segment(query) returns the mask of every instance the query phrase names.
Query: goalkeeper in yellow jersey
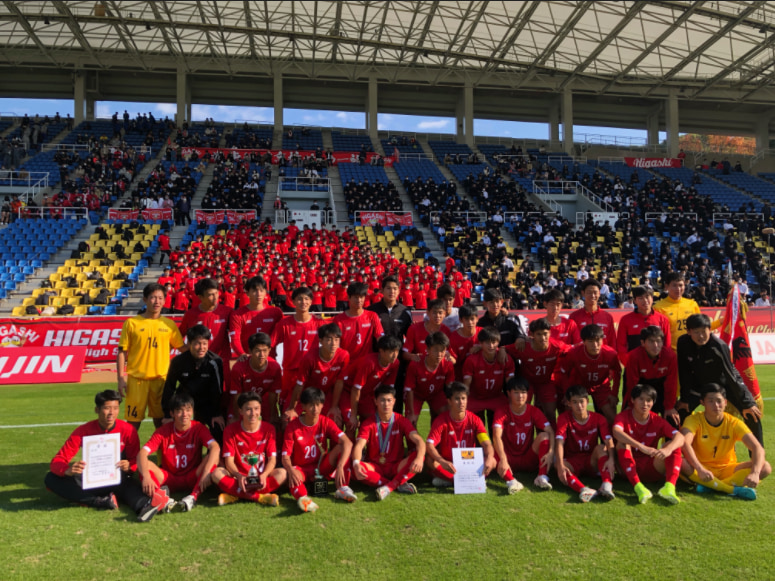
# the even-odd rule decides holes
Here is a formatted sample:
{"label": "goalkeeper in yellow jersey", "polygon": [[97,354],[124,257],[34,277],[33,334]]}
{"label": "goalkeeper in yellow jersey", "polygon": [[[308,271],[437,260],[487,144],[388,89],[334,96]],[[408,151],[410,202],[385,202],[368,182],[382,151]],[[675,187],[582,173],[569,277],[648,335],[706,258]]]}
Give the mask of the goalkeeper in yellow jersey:
{"label": "goalkeeper in yellow jersey", "polygon": [[[652,309],[664,315],[670,320],[670,336],[672,350],[676,350],[679,337],[686,334],[686,321],[689,316],[701,313],[699,305],[693,300],[683,296],[686,290],[686,283],[684,275],[679,272],[668,272],[662,278],[662,283],[667,296],[654,304]],[[720,320],[712,323],[712,329],[718,328],[721,324]]]}

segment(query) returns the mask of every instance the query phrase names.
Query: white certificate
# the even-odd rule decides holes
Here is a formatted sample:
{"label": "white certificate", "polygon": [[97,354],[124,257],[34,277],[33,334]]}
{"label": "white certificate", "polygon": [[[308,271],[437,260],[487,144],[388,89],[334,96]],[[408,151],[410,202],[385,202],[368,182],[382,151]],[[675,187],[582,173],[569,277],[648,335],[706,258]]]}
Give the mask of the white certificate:
{"label": "white certificate", "polygon": [[110,433],[91,436],[85,436],[82,440],[82,453],[83,459],[86,464],[82,477],[82,489],[88,489],[118,485],[121,481],[121,472],[117,465],[121,458],[121,442],[119,433]]}
{"label": "white certificate", "polygon": [[484,465],[483,452],[482,448],[474,447],[476,448],[452,448],[452,459],[456,472],[454,475],[454,494],[473,494],[486,492],[486,484],[484,472]]}

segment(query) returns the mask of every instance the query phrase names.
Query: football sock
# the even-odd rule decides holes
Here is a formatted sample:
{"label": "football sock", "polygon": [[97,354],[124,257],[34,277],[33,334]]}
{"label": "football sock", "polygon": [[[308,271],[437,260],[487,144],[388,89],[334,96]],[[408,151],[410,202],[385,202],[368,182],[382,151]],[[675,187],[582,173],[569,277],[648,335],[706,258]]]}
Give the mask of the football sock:
{"label": "football sock", "polygon": [[744,486],[744,482],[747,477],[750,473],[750,468],[746,468],[734,472],[732,476],[724,481],[724,482],[732,485],[741,487]]}
{"label": "football sock", "polygon": [[510,469],[504,473],[503,477],[504,481],[508,482],[514,479],[513,471]]}
{"label": "football sock", "polygon": [[405,484],[415,476],[414,472],[409,471],[407,467],[404,471],[400,473],[387,485],[392,492],[402,485]]}
{"label": "football sock", "polygon": [[270,475],[266,480],[265,485],[259,492],[262,494],[270,493],[278,489],[280,485],[274,477]]}
{"label": "football sock", "polygon": [[628,449],[617,449],[617,455],[620,465],[624,471],[625,475],[632,486],[636,485],[641,482],[636,470],[636,464],[630,450]]}
{"label": "football sock", "polygon": [[296,487],[291,487],[289,484],[290,491],[294,499],[298,500],[300,498],[307,495],[307,490],[303,481]]}
{"label": "football sock", "polygon": [[682,456],[680,447],[672,452],[664,461],[665,465],[665,477],[667,482],[675,486],[679,476],[682,462]]}
{"label": "football sock", "polygon": [[734,490],[734,486],[718,479],[714,477],[713,480],[706,482],[701,480],[695,470],[689,478],[693,482],[709,489],[728,494],[733,494]]}
{"label": "football sock", "polygon": [[548,453],[550,449],[550,442],[548,438],[540,442],[538,449],[539,463],[539,475],[547,475],[549,466],[541,465],[540,459],[544,457]]}
{"label": "football sock", "polygon": [[570,473],[566,473],[566,477],[567,485],[572,488],[576,492],[580,492],[585,486],[574,474]]}
{"label": "football sock", "polygon": [[443,468],[439,465],[432,470],[433,475],[440,478],[451,481],[455,480],[454,479],[454,475]]}
{"label": "football sock", "polygon": [[382,479],[379,473],[372,469],[367,467],[362,464],[361,467],[366,473],[365,477],[359,480],[364,483],[370,486],[375,487],[381,486],[383,483]]}
{"label": "football sock", "polygon": [[198,499],[198,497],[200,493],[200,489],[198,485],[198,483],[190,493],[189,496],[191,496],[196,502]]}
{"label": "football sock", "polygon": [[601,456],[598,460],[598,470],[601,476],[602,482],[612,482],[612,476],[609,471],[604,467],[608,459],[608,456]]}
{"label": "football sock", "polygon": [[[326,478],[334,478],[336,470],[336,465],[331,465],[330,454],[326,454],[321,461],[319,469],[321,475]],[[343,470],[345,479],[344,485],[349,485],[352,472],[348,461],[348,463]]]}

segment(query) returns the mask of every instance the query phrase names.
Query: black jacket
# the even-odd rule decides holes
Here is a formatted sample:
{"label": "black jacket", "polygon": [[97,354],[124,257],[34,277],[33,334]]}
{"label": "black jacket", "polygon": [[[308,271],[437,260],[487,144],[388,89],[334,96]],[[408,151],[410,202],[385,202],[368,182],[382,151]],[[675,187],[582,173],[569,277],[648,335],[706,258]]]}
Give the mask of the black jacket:
{"label": "black jacket", "polygon": [[194,398],[194,419],[209,426],[213,417],[221,416],[221,396],[224,386],[223,361],[219,356],[209,351],[197,366],[198,361],[187,351],[177,356],[171,361],[162,396],[162,407],[166,418],[171,417],[170,400],[178,388],[185,390]]}
{"label": "black jacket", "polygon": [[407,332],[413,321],[410,309],[401,303],[396,303],[389,313],[384,303],[381,301],[370,306],[366,309],[375,313],[379,316],[383,329],[385,335],[393,336],[399,339],[403,342]]}
{"label": "black jacket", "polygon": [[522,327],[520,320],[515,316],[499,314],[495,319],[490,317],[489,313],[484,313],[486,314],[477,321],[477,327],[495,327],[501,334],[500,346],[507,346],[515,343],[517,339],[526,339],[527,336]]}

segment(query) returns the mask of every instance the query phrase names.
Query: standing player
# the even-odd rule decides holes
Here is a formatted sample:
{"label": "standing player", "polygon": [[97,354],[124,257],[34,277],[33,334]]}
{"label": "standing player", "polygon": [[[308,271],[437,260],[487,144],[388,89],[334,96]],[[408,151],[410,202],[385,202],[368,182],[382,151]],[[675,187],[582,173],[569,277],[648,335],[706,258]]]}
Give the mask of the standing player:
{"label": "standing player", "polygon": [[[229,504],[241,499],[247,500],[270,506],[277,506],[279,502],[278,496],[273,492],[282,485],[286,478],[286,470],[276,467],[276,435],[274,427],[261,419],[261,396],[254,392],[245,392],[238,395],[237,402],[241,420],[230,424],[224,433],[223,465],[213,473],[212,479],[222,491],[218,500],[219,505]],[[257,482],[249,480],[251,466],[255,466]]]}
{"label": "standing player", "polygon": [[540,489],[548,490],[552,488],[548,476],[548,470],[552,465],[554,457],[555,437],[554,430],[539,409],[527,403],[529,387],[527,381],[522,377],[510,379],[502,388],[508,399],[508,404],[499,410],[495,415],[493,426],[493,444],[496,456],[498,473],[506,482],[509,494],[515,494],[524,487],[514,476],[513,471],[539,472],[533,483]]}
{"label": "standing player", "polygon": [[668,272],[662,278],[662,284],[668,295],[654,304],[654,310],[666,316],[670,322],[670,344],[672,349],[677,350],[678,339],[687,333],[686,323],[689,316],[701,313],[700,308],[696,301],[683,297],[686,287],[684,275],[679,272]]}
{"label": "standing player", "polygon": [[594,324],[602,330],[605,345],[615,350],[616,346],[616,334],[613,317],[608,312],[601,309],[599,304],[600,296],[601,283],[595,279],[589,278],[580,285],[584,306],[571,313],[569,317],[576,323],[582,335],[581,338],[583,341],[583,331],[584,327]]}
{"label": "standing player", "polygon": [[[622,470],[637,494],[639,503],[644,504],[653,497],[652,493],[647,489],[641,481],[654,482],[664,478],[665,484],[658,492],[659,496],[672,505],[680,502],[675,490],[675,485],[680,474],[682,462],[681,449],[684,443],[684,436],[658,415],[651,411],[657,396],[656,389],[647,385],[637,385],[631,391],[631,407],[617,415],[611,431],[617,442],[617,456]],[[661,438],[665,438],[665,444],[659,449],[658,444]]]}
{"label": "standing player", "polygon": [[444,302],[438,298],[429,302],[426,320],[415,323],[410,326],[405,339],[402,354],[403,359],[410,362],[421,362],[427,353],[427,347],[425,340],[429,335],[438,332],[448,332],[448,328],[443,324],[444,316]]}
{"label": "standing player", "polygon": [[650,326],[655,326],[661,329],[665,339],[665,343],[670,347],[670,320],[663,314],[653,309],[653,292],[650,287],[638,286],[632,289],[635,304],[635,310],[623,316],[619,324],[617,332],[617,343],[616,347],[622,365],[626,367],[628,358],[632,351],[641,345],[641,331]]}
{"label": "standing player", "polygon": [[475,308],[466,305],[462,305],[458,310],[458,314],[460,326],[456,331],[443,330],[450,340],[450,346],[449,350],[452,356],[455,360],[454,368],[456,381],[462,382],[463,378],[463,366],[468,355],[476,352],[479,348],[477,341],[477,314]]}
{"label": "standing player", "polygon": [[[138,472],[142,482],[143,489],[147,496],[152,497],[158,487],[165,486],[172,492],[185,491],[190,492],[177,503],[172,503],[172,508],[187,511],[192,510],[199,496],[211,483],[211,473],[218,465],[220,448],[205,424],[194,420],[194,398],[186,391],[177,391],[168,403],[174,421],[166,423],[157,429],[140,451],[137,458]],[[149,455],[160,450],[160,466],[149,460]],[[202,447],[209,449],[207,455],[203,460]]]}
{"label": "standing player", "polygon": [[[588,411],[589,396],[586,388],[580,385],[573,385],[567,391],[565,396],[569,409],[558,416],[557,423],[555,461],[557,473],[561,482],[578,493],[582,502],[586,503],[598,495],[607,500],[614,499],[612,479],[616,469],[614,443],[610,433],[608,423],[602,414]],[[586,486],[579,480],[580,476],[596,474],[598,471],[602,479],[602,484],[598,492]]]}
{"label": "standing player", "polygon": [[[138,430],[145,415],[146,406],[156,428],[161,425],[163,414],[161,399],[166,377],[170,363],[170,348],[181,349],[184,345],[182,336],[174,322],[161,314],[165,299],[165,289],[157,283],[150,283],[143,289],[143,301],[146,307],[146,312],[126,320],[123,324],[118,346],[117,363],[117,381],[118,391],[121,396],[126,395],[125,418]],[[127,378],[123,375],[126,366]]]}
{"label": "standing player", "polygon": [[229,335],[233,353],[237,356],[237,361],[244,361],[250,357],[249,339],[256,333],[261,332],[270,336],[275,325],[283,318],[282,310],[275,306],[266,306],[267,290],[266,283],[262,277],[256,276],[249,279],[245,284],[245,291],[249,299],[249,303],[241,306],[232,312],[229,324]]}
{"label": "standing player", "polygon": [[338,324],[341,329],[341,347],[348,352],[351,359],[355,360],[373,351],[374,342],[384,333],[382,327],[379,316],[375,312],[363,310],[368,292],[368,285],[364,283],[352,283],[347,287],[348,308],[333,319],[334,323]]}
{"label": "standing player", "polygon": [[240,419],[239,407],[237,403],[239,395],[243,393],[255,393],[259,395],[267,421],[274,425],[278,419],[277,403],[282,387],[282,370],[278,362],[273,358],[269,356],[271,349],[271,338],[267,333],[259,332],[250,337],[248,344],[250,355],[248,359],[237,361],[232,370],[232,384],[230,393],[232,400],[229,413],[229,423]]}
{"label": "standing player", "polygon": [[543,294],[543,304],[547,312],[546,319],[550,326],[551,332],[550,336],[555,342],[565,344],[572,346],[577,344],[581,341],[578,327],[572,318],[565,316],[561,316],[562,307],[565,299],[562,291],[556,289],[552,289]]}
{"label": "standing player", "polygon": [[[395,389],[387,385],[381,385],[374,391],[374,400],[377,413],[367,418],[360,426],[358,437],[352,453],[353,471],[357,479],[371,486],[377,487],[377,498],[383,501],[392,491],[409,494],[417,494],[417,489],[409,480],[423,469],[425,454],[425,443],[411,423],[401,415],[393,411],[395,400]],[[405,458],[404,447],[405,443],[414,445],[414,450]]]}
{"label": "standing player", "polygon": [[449,340],[443,332],[434,332],[425,338],[427,353],[421,361],[412,361],[409,365],[405,385],[405,399],[407,410],[407,417],[415,426],[424,403],[428,402],[429,409],[432,421],[446,409],[445,387],[454,382],[454,370],[453,365],[446,357]]}
{"label": "standing player", "polygon": [[524,344],[526,339],[526,335],[519,319],[510,315],[504,313],[502,309],[504,302],[502,293],[497,289],[489,288],[484,293],[483,300],[483,304],[486,310],[485,314],[480,318],[477,324],[478,327],[495,327],[499,332],[501,336],[500,345],[504,347],[514,344],[520,349]]}

